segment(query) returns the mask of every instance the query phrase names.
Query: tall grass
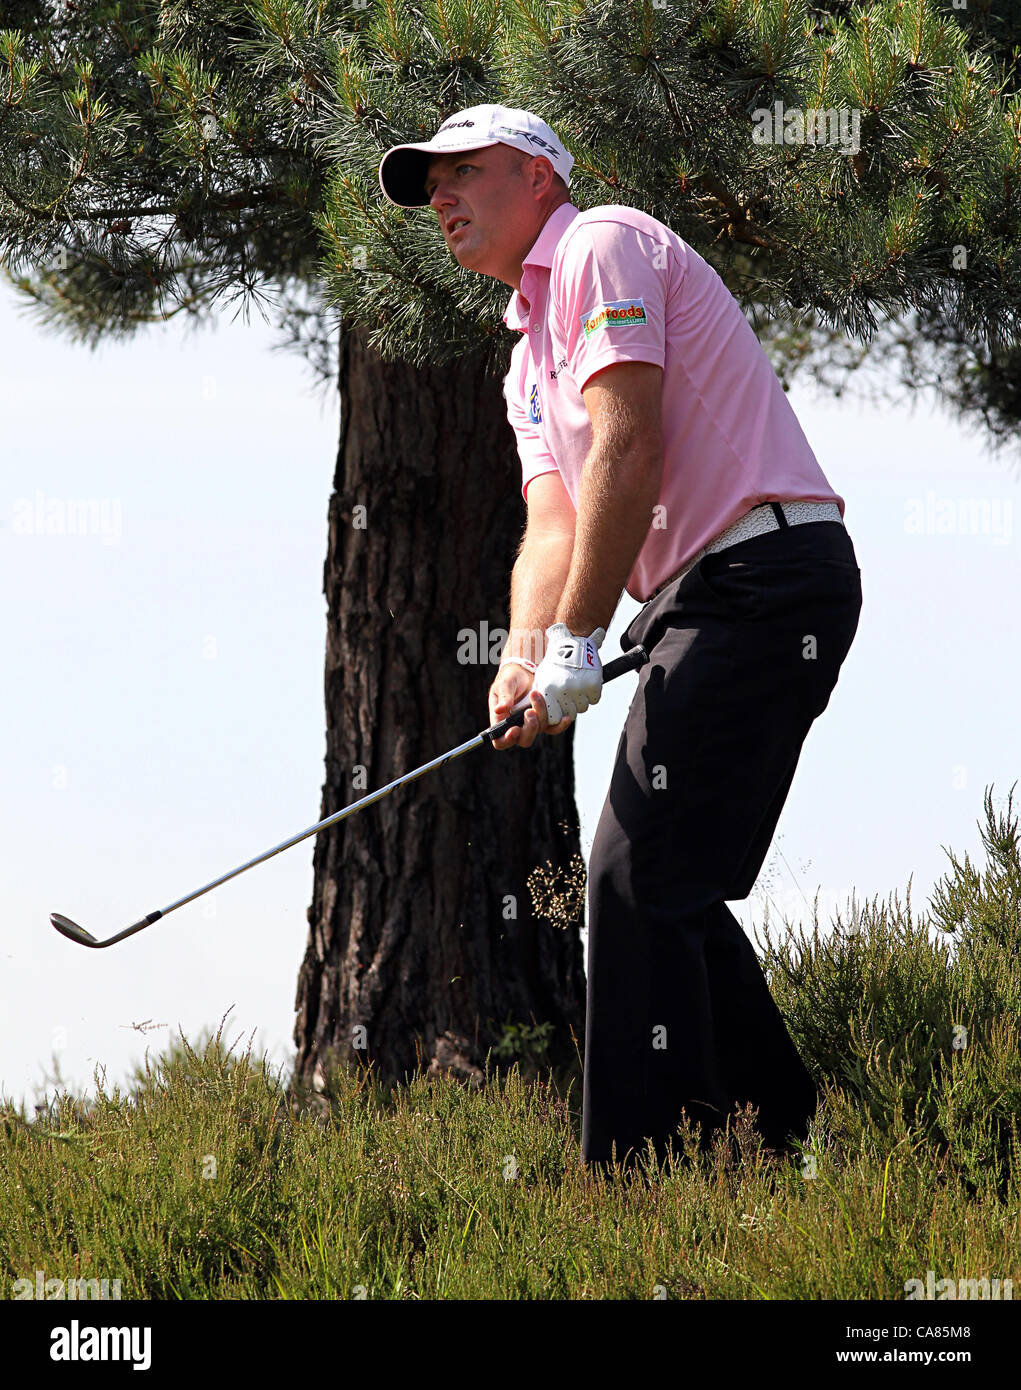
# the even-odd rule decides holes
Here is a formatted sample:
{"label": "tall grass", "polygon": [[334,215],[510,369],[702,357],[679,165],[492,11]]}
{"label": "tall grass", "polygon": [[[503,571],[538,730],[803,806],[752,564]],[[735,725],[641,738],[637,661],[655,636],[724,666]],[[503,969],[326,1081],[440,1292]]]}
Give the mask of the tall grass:
{"label": "tall grass", "polygon": [[88,1102],[62,1091],[33,1121],[11,1104],[0,1108],[0,1269],[7,1297],[20,1278],[121,1278],[124,1298],[783,1299],[899,1299],[909,1279],[1012,1279],[1021,1292],[1021,1050],[1021,862],[1012,798],[1000,817],[986,792],[985,871],[954,858],[922,919],[897,899],[853,909],[829,934],[789,930],[783,943],[760,946],[771,986],[823,1094],[808,1146],[800,1161],[779,1163],[763,1152],[747,1112],[708,1154],[682,1124],[686,1158],[672,1167],[603,1179],[580,1166],[578,1086],[546,1074],[527,1082],[517,1065],[490,1066],[479,1088],[420,1074],[402,1088],[383,1088],[368,1068],[334,1067],[322,1093],[305,1093],[218,1031],[193,1047],[184,1039],[138,1071],[124,1091],[101,1081]]}

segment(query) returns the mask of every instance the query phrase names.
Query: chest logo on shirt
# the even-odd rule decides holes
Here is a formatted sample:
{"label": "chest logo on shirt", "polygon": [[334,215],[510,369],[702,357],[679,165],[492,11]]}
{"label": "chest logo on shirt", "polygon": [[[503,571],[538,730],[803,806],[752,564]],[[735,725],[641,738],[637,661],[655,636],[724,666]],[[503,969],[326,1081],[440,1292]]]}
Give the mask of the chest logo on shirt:
{"label": "chest logo on shirt", "polygon": [[587,339],[600,330],[628,326],[646,325],[648,321],[643,298],[599,303],[579,317]]}
{"label": "chest logo on shirt", "polygon": [[538,395],[537,383],[533,383],[530,388],[528,397],[529,417],[532,423],[537,424],[542,423],[542,413]]}

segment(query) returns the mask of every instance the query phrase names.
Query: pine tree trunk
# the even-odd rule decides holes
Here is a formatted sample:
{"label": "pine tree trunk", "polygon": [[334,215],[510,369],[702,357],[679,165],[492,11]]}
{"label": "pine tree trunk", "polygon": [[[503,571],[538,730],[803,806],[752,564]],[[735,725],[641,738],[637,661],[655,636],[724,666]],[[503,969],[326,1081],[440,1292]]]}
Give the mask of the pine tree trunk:
{"label": "pine tree trunk", "polygon": [[[553,1025],[545,1062],[570,1068],[583,1044],[585,986],[579,929],[583,922],[580,894],[570,894],[567,917],[553,922],[535,911],[528,877],[536,867],[568,880],[580,860],[570,732],[521,751],[481,747],[407,785],[316,838],[309,940],[298,983],[296,1032],[298,1078],[320,1087],[330,1061],[370,1061],[381,1078],[400,1081],[417,1066],[476,1078],[507,1025]],[[486,375],[476,358],[424,370],[380,361],[357,329],[340,335],[341,429],[323,581],[328,607],[325,680],[327,745],[322,817],[463,742],[488,724],[487,691],[496,669],[481,631],[507,627],[510,569],[525,519],[517,455],[497,376]],[[468,628],[478,635],[481,659],[466,664]]]}

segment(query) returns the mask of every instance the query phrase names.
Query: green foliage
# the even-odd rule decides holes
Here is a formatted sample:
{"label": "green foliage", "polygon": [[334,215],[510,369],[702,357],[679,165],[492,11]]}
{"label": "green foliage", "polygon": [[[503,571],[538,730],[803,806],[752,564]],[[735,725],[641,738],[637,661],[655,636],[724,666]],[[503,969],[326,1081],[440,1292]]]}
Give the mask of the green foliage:
{"label": "green foliage", "polygon": [[[1019,153],[1010,101],[1004,100],[994,59],[969,49],[966,31],[930,0],[891,0],[835,13],[821,25],[805,5],[784,0],[673,0],[658,8],[642,0],[599,0],[586,4],[504,0],[498,28],[466,1],[449,12],[464,17],[457,50],[430,10],[398,53],[375,36],[390,23],[388,6],[374,7],[358,35],[337,51],[337,83],[349,68],[365,76],[358,104],[343,118],[374,142],[350,153],[362,162],[359,181],[348,172],[331,183],[323,221],[335,253],[323,269],[331,297],[351,320],[370,325],[378,351],[418,362],[445,360],[471,347],[489,348],[492,363],[502,368],[510,345],[499,338],[506,289],[472,287],[473,276],[454,265],[427,209],[405,213],[373,202],[383,129],[420,140],[453,110],[487,99],[525,107],[549,119],[575,155],[571,197],[580,208],[616,201],[643,208],[675,229],[714,264],[744,303],[772,316],[815,321],[868,339],[882,316],[948,310],[982,340],[1017,332]],[[756,143],[752,115],[777,103],[787,109],[844,111],[860,121],[857,149],[854,139]],[[433,52],[430,82],[395,89]],[[366,252],[360,275],[345,260],[344,245]],[[964,237],[968,266],[954,268],[950,252]],[[475,66],[465,63],[465,45],[474,45]]]}
{"label": "green foliage", "polygon": [[5,1213],[0,1269],[13,1280],[24,1269],[53,1269],[55,1277],[117,1277],[130,1271],[122,1296],[165,1298],[200,1296],[210,1285],[224,1286],[250,1265],[238,1252],[259,1237],[256,1221],[281,1212],[287,1197],[285,1176],[294,1153],[294,1129],[282,1121],[278,1086],[265,1066],[246,1053],[235,1058],[218,1033],[196,1052],[184,1041],[138,1075],[128,1094],[98,1085],[95,1097],[87,1106],[62,1093],[33,1125],[7,1110],[0,1171]]}
{"label": "green foliage", "polygon": [[[772,988],[821,1087],[821,1102],[802,1161],[782,1164],[763,1152],[747,1112],[735,1114],[730,1133],[702,1154],[686,1121],[678,1129],[683,1156],[662,1173],[646,1170],[609,1179],[585,1172],[578,1159],[579,1112],[574,1088],[545,1076],[526,1084],[518,1065],[489,1070],[478,1087],[420,1073],[402,1088],[381,1088],[369,1068],[327,1067],[323,1092],[304,1092],[216,1035],[193,1049],[185,1041],[138,1071],[126,1092],[101,1086],[88,1102],[62,1093],[33,1123],[12,1106],[0,1107],[0,1272],[3,1278],[120,1278],[125,1298],[654,1298],[903,1299],[908,1279],[1021,1279],[1021,1060],[1021,858],[1011,798],[999,816],[987,791],[984,870],[957,859],[934,893],[931,920],[917,920],[897,901],[856,911],[824,939],[818,931],[764,953]],[[543,1026],[508,1029],[500,1053],[543,1046]]]}
{"label": "green foliage", "polygon": [[0,91],[0,264],[42,324],[59,326],[93,349],[106,336],[130,336],[141,324],[210,310],[221,297],[259,300],[262,281],[314,283],[314,262],[321,250],[310,211],[320,204],[324,169],[296,139],[307,113],[316,113],[322,90],[313,54],[299,49],[278,4],[269,6],[293,61],[302,62],[308,88],[304,96],[258,64],[238,66],[237,45],[259,37],[245,4],[223,5],[207,1],[125,4],[96,0],[39,14],[31,27],[0,29],[0,66],[8,75]]}
{"label": "green foliage", "polygon": [[[745,306],[763,315],[868,339],[885,316],[949,314],[966,340],[990,345],[1016,338],[1018,322],[1021,109],[1009,57],[1018,19],[957,13],[937,0],[885,0],[815,9],[799,0],[467,0],[369,0],[361,10],[344,0],[167,0],[158,7],[92,2],[33,26],[0,30],[0,61],[10,77],[0,95],[0,253],[19,289],[36,300],[46,321],[64,323],[87,342],[184,309],[196,315],[226,292],[256,297],[260,281],[310,286],[350,324],[366,324],[380,353],[423,365],[479,350],[491,370],[504,371],[512,340],[501,322],[508,287],[460,268],[446,249],[431,210],[401,211],[383,200],[376,177],[380,157],[394,143],[426,139],[451,111],[489,100],[536,110],[556,128],[576,158],[571,194],[579,207],[623,201],[660,217],[712,262]],[[861,128],[854,140],[755,141],[755,117],[780,102],[785,110],[857,113]],[[965,266],[953,263],[956,245],[968,251]]]}
{"label": "green foliage", "polygon": [[545,1060],[548,1050],[550,1037],[554,1031],[554,1025],[548,1022],[543,1022],[533,1026],[528,1024],[508,1022],[504,1028],[498,1043],[492,1049],[493,1056],[502,1061],[516,1060],[528,1063],[539,1063]]}
{"label": "green foliage", "polygon": [[785,942],[761,948],[767,977],[797,1045],[820,1083],[841,1087],[845,1098],[864,1111],[873,1130],[891,1138],[916,1133],[947,1158],[971,1184],[990,1181],[1006,1192],[1017,1150],[1021,1097],[1021,857],[1012,788],[1003,814],[996,813],[990,789],[985,796],[986,826],[980,830],[989,861],[983,874],[948,851],[953,868],[935,887],[929,917],[913,919],[909,883],[906,906],[894,895],[888,908],[874,902],[853,910],[847,923],[838,912],[833,930],[823,937],[816,918],[811,935],[790,932]]}

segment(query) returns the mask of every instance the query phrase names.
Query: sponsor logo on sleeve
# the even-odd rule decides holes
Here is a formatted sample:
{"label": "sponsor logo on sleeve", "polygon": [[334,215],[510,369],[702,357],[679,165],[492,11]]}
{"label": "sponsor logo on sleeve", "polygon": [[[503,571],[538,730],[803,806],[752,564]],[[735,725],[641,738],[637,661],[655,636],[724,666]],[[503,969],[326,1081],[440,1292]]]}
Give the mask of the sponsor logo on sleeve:
{"label": "sponsor logo on sleeve", "polygon": [[533,424],[538,424],[542,422],[542,412],[538,394],[537,383],[533,383],[529,389],[528,400],[528,412],[529,418]]}
{"label": "sponsor logo on sleeve", "polygon": [[599,303],[581,316],[580,320],[586,339],[601,330],[619,327],[646,325],[648,321],[643,298]]}

